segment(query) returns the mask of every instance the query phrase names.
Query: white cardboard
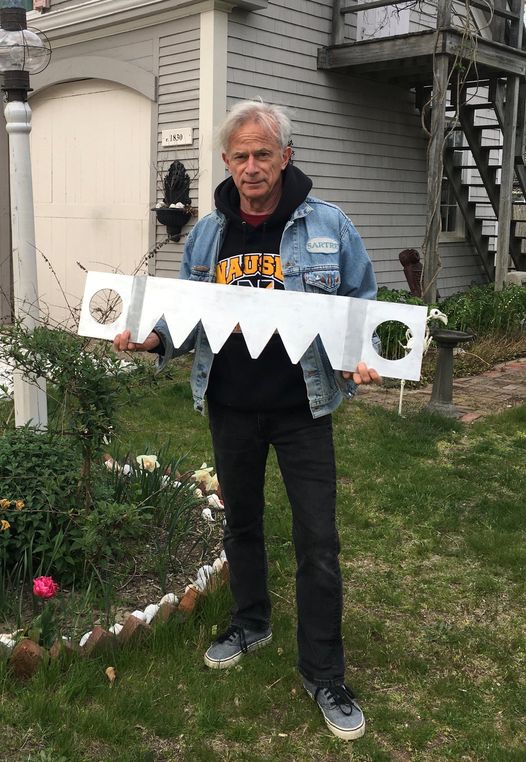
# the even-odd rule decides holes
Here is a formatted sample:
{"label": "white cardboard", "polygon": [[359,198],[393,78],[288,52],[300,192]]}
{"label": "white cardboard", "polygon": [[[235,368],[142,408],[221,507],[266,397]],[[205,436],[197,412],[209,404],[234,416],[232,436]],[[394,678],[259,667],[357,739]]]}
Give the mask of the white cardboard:
{"label": "white cardboard", "polygon": [[[175,348],[180,346],[198,323],[202,324],[213,352],[217,354],[238,323],[242,331],[251,357],[257,358],[272,334],[278,332],[293,363],[297,363],[318,334],[334,370],[354,371],[360,360],[386,377],[418,380],[420,376],[427,312],[427,307],[360,299],[342,296],[232,286],[212,283],[143,276],[131,276],[91,271],[87,276],[79,326],[79,335],[110,340],[127,328],[131,331],[131,342],[143,342],[159,319],[165,316]],[[377,354],[372,339],[375,329],[384,321],[400,321],[411,330],[413,348],[404,358],[388,361]],[[118,292],[123,302],[123,310],[118,319],[107,325],[98,322],[90,313],[90,303],[95,294],[103,289]]]}

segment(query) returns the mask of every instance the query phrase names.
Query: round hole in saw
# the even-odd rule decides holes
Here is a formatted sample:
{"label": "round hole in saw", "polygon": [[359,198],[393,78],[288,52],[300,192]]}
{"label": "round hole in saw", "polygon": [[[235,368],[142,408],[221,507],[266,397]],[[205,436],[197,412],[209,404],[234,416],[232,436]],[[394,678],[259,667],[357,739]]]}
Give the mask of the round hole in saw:
{"label": "round hole in saw", "polygon": [[122,313],[123,305],[122,299],[118,293],[111,289],[101,289],[94,294],[90,301],[89,309],[91,317],[99,323],[103,325],[110,325],[116,321]]}
{"label": "round hole in saw", "polygon": [[[382,322],[376,329],[371,338],[376,352],[382,359],[393,360],[400,359],[406,356],[412,350],[411,341],[411,334],[408,327],[405,323],[395,320]],[[374,333],[378,333],[381,337],[381,348],[375,347]]]}

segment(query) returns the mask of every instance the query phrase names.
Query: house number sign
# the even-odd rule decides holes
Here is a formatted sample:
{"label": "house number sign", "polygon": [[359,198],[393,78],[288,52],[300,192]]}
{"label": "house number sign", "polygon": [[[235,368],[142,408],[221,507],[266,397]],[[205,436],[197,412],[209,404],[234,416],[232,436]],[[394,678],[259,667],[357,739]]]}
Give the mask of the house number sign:
{"label": "house number sign", "polygon": [[190,127],[175,127],[167,130],[162,130],[161,137],[162,146],[167,147],[174,147],[186,145],[191,145],[193,141],[192,128]]}

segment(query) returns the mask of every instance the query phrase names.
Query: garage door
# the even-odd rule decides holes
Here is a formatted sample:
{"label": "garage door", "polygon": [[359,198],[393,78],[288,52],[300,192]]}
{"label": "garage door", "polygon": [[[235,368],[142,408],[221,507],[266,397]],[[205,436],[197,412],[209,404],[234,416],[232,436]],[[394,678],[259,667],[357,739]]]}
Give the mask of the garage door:
{"label": "garage door", "polygon": [[31,136],[38,272],[41,307],[55,323],[71,322],[71,314],[77,310],[84,288],[85,270],[100,270],[130,274],[140,267],[148,248],[150,178],[151,104],[147,98],[123,86],[98,79],[56,85],[32,97],[33,125]]}

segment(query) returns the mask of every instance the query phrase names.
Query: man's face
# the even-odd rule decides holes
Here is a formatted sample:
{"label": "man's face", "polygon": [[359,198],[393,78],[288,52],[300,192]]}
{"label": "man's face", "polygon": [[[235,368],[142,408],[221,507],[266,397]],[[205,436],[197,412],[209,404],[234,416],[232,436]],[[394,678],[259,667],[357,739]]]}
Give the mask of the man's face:
{"label": "man's face", "polygon": [[277,139],[261,125],[255,122],[247,122],[234,133],[227,150],[222,156],[227,167],[239,192],[242,210],[251,213],[270,213],[277,207],[281,193],[281,172],[287,166],[291,153],[290,147],[281,150]]}

